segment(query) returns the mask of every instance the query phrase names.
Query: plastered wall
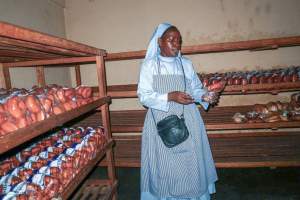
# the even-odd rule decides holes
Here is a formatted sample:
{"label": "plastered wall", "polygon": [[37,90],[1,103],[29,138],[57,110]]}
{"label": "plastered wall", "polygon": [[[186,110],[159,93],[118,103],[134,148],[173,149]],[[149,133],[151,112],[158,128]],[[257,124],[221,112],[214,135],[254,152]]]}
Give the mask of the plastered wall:
{"label": "plastered wall", "polygon": [[[29,28],[42,32],[61,37],[65,37],[64,10],[65,3],[64,0],[0,0],[0,21],[2,21]],[[10,70],[12,85],[14,87],[23,88],[30,88],[36,83],[36,79],[35,70],[32,68],[12,68]],[[46,79],[46,83],[55,83],[63,85],[70,85],[70,70],[67,68],[45,68]]]}
{"label": "plastered wall", "polygon": [[[119,52],[145,49],[155,27],[162,22],[169,22],[177,26],[183,35],[183,45],[189,45],[257,39],[300,35],[300,1],[294,0],[179,0],[66,0],[65,18],[67,38],[105,49],[109,52]],[[245,51],[222,53],[215,53],[189,56],[193,61],[196,72],[220,72],[272,68],[281,66],[300,65],[300,47],[290,47],[276,50],[253,52]],[[107,62],[107,79],[109,85],[118,84],[136,83],[138,78],[140,60],[133,61]],[[276,96],[268,95],[226,96],[221,97],[220,105],[228,105],[264,103],[275,99],[285,101],[289,100],[289,94],[283,93]],[[136,99],[114,100],[111,109],[130,109],[141,108]],[[83,84],[96,85],[96,75],[94,66],[82,68]],[[72,83],[76,82],[72,73]]]}

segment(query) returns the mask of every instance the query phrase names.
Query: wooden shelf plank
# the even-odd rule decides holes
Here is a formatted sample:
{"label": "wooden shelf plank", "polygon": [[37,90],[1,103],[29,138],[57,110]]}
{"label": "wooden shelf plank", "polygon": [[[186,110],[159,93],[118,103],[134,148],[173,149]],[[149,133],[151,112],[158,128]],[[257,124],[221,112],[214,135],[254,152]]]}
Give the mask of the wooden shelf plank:
{"label": "wooden shelf plank", "polygon": [[[277,94],[280,92],[299,91],[300,89],[300,81],[296,81],[298,82],[272,83],[258,84],[238,85],[234,85],[226,86],[222,94],[223,95],[234,95],[255,94],[267,93],[272,94]],[[108,96],[110,96],[114,99],[123,98],[136,98],[137,96],[137,84],[129,84],[125,85],[112,85],[108,86]],[[93,86],[93,91],[97,93],[97,88]]]}
{"label": "wooden shelf plank", "polygon": [[61,114],[52,116],[42,121],[33,124],[29,126],[7,134],[1,137],[0,138],[0,152],[1,154],[19,145],[32,139],[33,138],[38,136],[46,132],[71,120],[104,104],[109,102],[111,98],[107,97],[104,97],[106,98],[97,98],[92,102],[88,104],[82,106],[73,110],[68,111]]}
{"label": "wooden shelf plank", "polygon": [[256,84],[240,85],[234,85],[226,86],[223,93],[221,93],[227,95],[238,94],[248,94],[267,93],[276,94],[280,92],[284,92],[291,91],[300,90],[300,81],[296,81],[298,82],[293,82],[273,83]]}
{"label": "wooden shelf plank", "polygon": [[[295,36],[293,37],[272,38],[270,39],[250,40],[246,41],[228,42],[222,43],[204,44],[188,46],[183,46],[181,50],[182,54],[197,54],[201,53],[224,52],[233,51],[248,50],[252,50],[271,49],[289,46],[300,46],[300,36]],[[139,51],[134,51],[115,53],[110,53],[104,58],[108,61],[125,60],[144,58],[146,52],[144,49]]]}
{"label": "wooden shelf plank", "polygon": [[233,123],[223,124],[219,122],[218,124],[207,124],[205,125],[207,130],[231,130],[256,129],[269,129],[288,128],[295,128],[300,127],[300,121],[286,121],[288,122],[281,121],[283,122],[279,122],[261,123],[243,123],[237,124],[239,123]]}
{"label": "wooden shelf plank", "polygon": [[[239,158],[239,161],[231,162],[233,161],[216,161],[215,164],[217,168],[242,168],[271,167],[300,167],[300,160],[296,160],[278,161],[250,161],[252,162],[243,161],[242,158]],[[124,159],[122,160],[116,160],[115,163],[116,167],[141,167],[140,163],[141,161],[137,159],[132,160]],[[102,162],[100,166],[106,166],[107,164],[106,162]]]}
{"label": "wooden shelf plank", "polygon": [[[13,39],[0,36],[0,46],[12,46],[22,50],[24,49],[28,50],[29,48],[31,51],[38,52],[46,52],[50,54],[51,54],[74,57],[79,56],[88,56],[86,55],[88,54],[75,51],[57,47],[50,46],[46,46],[41,44],[34,43],[21,40]],[[8,62],[12,62],[14,60],[7,60]]]}
{"label": "wooden shelf plank", "polygon": [[96,57],[94,56],[90,56],[88,57],[80,57],[64,58],[48,59],[32,60],[28,61],[24,61],[9,63],[3,63],[3,66],[6,67],[28,67],[39,66],[52,67],[49,65],[54,65],[54,67],[56,67],[55,65],[61,65],[63,64],[68,65],[81,63],[85,64],[90,63],[92,63],[96,61]]}
{"label": "wooden shelf plank", "polygon": [[[232,116],[233,116],[235,112],[242,111],[246,109],[242,107],[238,107],[234,108],[230,107],[227,109],[218,109],[210,111],[207,113],[203,112],[201,113],[205,123],[206,130],[233,130],[266,129],[291,128],[295,128],[300,127],[300,121],[289,121],[285,122],[283,121],[279,122],[265,123],[236,123],[232,120]],[[145,118],[146,110],[136,110],[134,111],[111,111],[111,115],[112,132],[116,133],[121,132],[141,132],[143,128],[144,118]],[[231,109],[231,112],[227,111]]]}
{"label": "wooden shelf plank", "polygon": [[[245,113],[251,110],[253,106],[228,106],[224,107],[216,107],[206,112],[199,108],[207,131],[222,130],[241,130],[268,129],[291,128],[300,128],[300,121],[286,121],[263,123],[235,123],[232,118],[235,113],[238,112]],[[144,120],[146,114],[146,110],[125,110],[121,111],[110,111],[111,123],[111,131],[114,133],[137,133],[142,132]],[[96,125],[100,125],[97,120],[101,117],[99,112],[97,112],[90,116],[77,123],[81,125],[91,124]]]}
{"label": "wooden shelf plank", "polygon": [[[280,132],[276,131],[272,132],[256,132],[254,129],[252,132],[238,133],[231,133],[208,134],[208,137],[215,163],[218,168],[252,167],[295,167],[300,166],[300,132],[296,131],[291,131],[289,130]],[[115,155],[115,162],[117,167],[140,167],[141,145],[141,135],[126,135],[120,134],[113,137],[113,138],[116,143],[114,151]],[[106,160],[100,163],[101,167],[106,164]]]}
{"label": "wooden shelf plank", "polygon": [[[211,124],[207,123],[205,124],[206,130],[210,131],[219,130],[239,130],[260,129],[269,129],[290,128],[299,128],[300,126],[300,122],[298,121],[291,121],[289,122],[285,122],[255,123],[242,123],[238,124],[233,122],[234,123],[227,123],[227,124],[218,122],[220,123]],[[111,129],[113,133],[125,133],[138,132],[142,132],[143,127],[143,123],[139,124],[130,124],[114,125],[112,122],[112,127]],[[113,114],[110,115],[113,117]]]}
{"label": "wooden shelf plank", "polygon": [[216,167],[219,168],[244,168],[263,167],[299,167],[300,165],[300,160],[290,160],[282,161],[278,160],[270,161],[242,161],[241,158],[236,158],[238,159],[234,162],[230,161],[223,161],[215,162]]}
{"label": "wooden shelf plank", "polygon": [[94,159],[90,160],[86,166],[84,166],[76,176],[76,177],[72,179],[72,181],[65,187],[63,192],[60,194],[58,195],[63,199],[67,199],[73,194],[75,190],[78,186],[86,177],[96,165],[103,157],[105,155],[106,151],[108,148],[112,148],[113,142],[112,138],[111,140],[109,140],[105,146],[98,152],[97,153]]}

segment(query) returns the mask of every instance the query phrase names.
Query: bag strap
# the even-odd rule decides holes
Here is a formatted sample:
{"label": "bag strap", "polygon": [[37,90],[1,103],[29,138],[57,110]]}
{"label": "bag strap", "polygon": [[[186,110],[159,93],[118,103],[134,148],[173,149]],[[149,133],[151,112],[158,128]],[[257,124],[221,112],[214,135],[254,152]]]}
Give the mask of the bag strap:
{"label": "bag strap", "polygon": [[[186,92],[186,82],[185,73],[182,62],[181,58],[179,58],[179,60],[183,74],[184,84],[184,92]],[[160,62],[158,58],[157,60],[158,70],[160,76]],[[152,116],[154,120],[155,124],[157,124],[155,119],[154,116],[152,109],[153,108],[150,108]],[[184,118],[184,104],[182,104],[183,110],[182,116],[180,117]]]}

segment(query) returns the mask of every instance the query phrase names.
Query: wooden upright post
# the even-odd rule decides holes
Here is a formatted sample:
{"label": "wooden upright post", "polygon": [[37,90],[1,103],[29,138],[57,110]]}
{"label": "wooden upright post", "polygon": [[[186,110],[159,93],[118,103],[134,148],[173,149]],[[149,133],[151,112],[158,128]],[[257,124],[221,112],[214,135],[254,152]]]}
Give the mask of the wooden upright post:
{"label": "wooden upright post", "polygon": [[46,85],[45,77],[44,68],[43,66],[39,66],[37,67],[36,68],[37,82],[39,87],[45,87]]}
{"label": "wooden upright post", "polygon": [[0,62],[0,88],[11,89],[11,81],[10,77],[9,68],[5,67],[3,67],[3,66]]}
{"label": "wooden upright post", "polygon": [[0,88],[6,88],[5,77],[4,78],[3,67],[1,63],[0,64]]}
{"label": "wooden upright post", "polygon": [[[107,95],[106,86],[106,82],[105,65],[103,56],[96,56],[96,62],[98,79],[99,95],[99,97],[104,97]],[[109,107],[108,103],[107,103],[101,106],[101,114],[103,125],[106,131],[109,141],[112,137],[110,124]],[[106,157],[107,161],[108,173],[109,178],[112,182],[111,185],[115,185],[114,184],[116,180],[114,168],[114,163],[113,152],[112,148],[108,148],[110,149],[107,149]],[[113,200],[117,198],[116,192],[113,196]]]}
{"label": "wooden upright post", "polygon": [[82,83],[81,78],[80,65],[76,65],[75,67],[76,81],[76,86],[80,86]]}

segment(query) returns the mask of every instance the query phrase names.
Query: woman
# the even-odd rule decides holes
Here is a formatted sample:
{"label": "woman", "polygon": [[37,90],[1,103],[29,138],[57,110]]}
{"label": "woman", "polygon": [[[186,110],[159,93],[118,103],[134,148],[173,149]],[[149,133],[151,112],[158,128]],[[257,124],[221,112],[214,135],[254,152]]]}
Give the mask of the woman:
{"label": "woman", "polygon": [[[163,23],[158,26],[153,35],[149,44],[146,55],[141,67],[137,93],[140,101],[143,105],[149,108],[145,119],[142,137],[141,176],[141,200],[166,200],[177,199],[205,200],[210,199],[210,194],[215,192],[215,187],[214,183],[217,179],[216,172],[203,121],[195,103],[199,103],[207,110],[209,103],[215,104],[219,96],[215,93],[211,94],[202,88],[202,84],[194,70],[190,60],[182,56],[180,52],[181,46],[181,37],[180,33],[176,27],[166,23]],[[165,146],[157,131],[156,123],[168,116],[174,114],[179,116],[184,115],[186,125],[189,131],[189,136],[185,141],[174,147],[170,148]]]}

